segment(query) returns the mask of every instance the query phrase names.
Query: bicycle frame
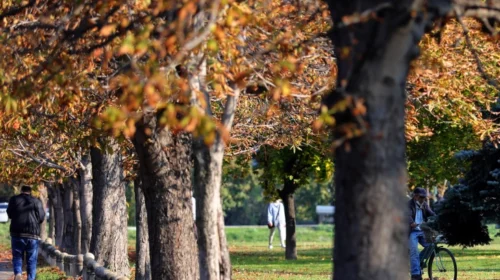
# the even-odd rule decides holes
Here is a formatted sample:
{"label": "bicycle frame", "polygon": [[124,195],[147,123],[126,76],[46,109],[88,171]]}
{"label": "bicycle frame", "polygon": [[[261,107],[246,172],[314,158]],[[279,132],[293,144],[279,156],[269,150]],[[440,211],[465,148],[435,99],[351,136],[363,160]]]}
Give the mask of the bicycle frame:
{"label": "bicycle frame", "polygon": [[428,263],[429,260],[432,255],[435,254],[438,247],[437,243],[430,243],[430,245],[424,248],[420,254],[420,261],[421,269],[427,267]]}

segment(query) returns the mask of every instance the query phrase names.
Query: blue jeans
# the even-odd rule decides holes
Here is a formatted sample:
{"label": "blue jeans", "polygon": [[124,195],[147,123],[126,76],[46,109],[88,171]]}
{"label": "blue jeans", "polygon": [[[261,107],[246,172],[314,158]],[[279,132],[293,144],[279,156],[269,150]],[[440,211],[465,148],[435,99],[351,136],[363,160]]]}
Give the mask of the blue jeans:
{"label": "blue jeans", "polygon": [[36,274],[37,259],[38,255],[38,250],[39,240],[27,238],[17,237],[11,237],[12,257],[12,262],[15,275],[22,274],[22,267],[24,255],[26,254],[28,280],[35,280]]}
{"label": "blue jeans", "polygon": [[410,256],[410,261],[411,275],[421,275],[420,260],[420,254],[418,249],[418,245],[419,243],[424,247],[426,247],[430,245],[424,241],[424,233],[421,231],[412,231],[410,234],[409,240]]}

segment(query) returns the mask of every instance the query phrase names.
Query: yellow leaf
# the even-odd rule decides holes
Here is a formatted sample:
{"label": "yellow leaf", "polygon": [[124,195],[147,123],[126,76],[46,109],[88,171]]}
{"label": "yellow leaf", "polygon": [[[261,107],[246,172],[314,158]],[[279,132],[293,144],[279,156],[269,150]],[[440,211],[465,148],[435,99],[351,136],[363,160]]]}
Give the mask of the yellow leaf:
{"label": "yellow leaf", "polygon": [[100,31],[100,36],[105,37],[106,37],[112,34],[115,30],[117,26],[116,24],[110,24],[102,27]]}

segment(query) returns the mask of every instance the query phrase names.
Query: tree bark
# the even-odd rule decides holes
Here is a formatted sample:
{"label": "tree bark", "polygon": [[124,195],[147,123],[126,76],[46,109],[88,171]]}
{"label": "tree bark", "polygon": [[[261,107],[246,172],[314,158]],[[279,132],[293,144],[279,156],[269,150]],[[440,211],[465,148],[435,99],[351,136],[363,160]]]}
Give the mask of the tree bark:
{"label": "tree bark", "polygon": [[79,181],[78,181],[71,179],[73,181],[71,185],[72,185],[73,189],[72,188],[73,194],[73,204],[74,234],[74,254],[78,255],[83,253],[82,252],[82,222],[80,208],[80,192],[79,194],[80,186]]}
{"label": "tree bark", "polygon": [[200,274],[200,279],[221,279],[220,266],[220,250],[219,223],[218,212],[221,204],[220,197],[221,173],[222,169],[223,149],[222,143],[216,143],[209,147],[204,143],[203,139],[195,140],[194,151],[195,155],[194,174],[194,187],[198,196],[196,200],[196,221],[198,233],[198,239]]}
{"label": "tree bark", "polygon": [[81,164],[82,168],[79,169],[80,185],[80,212],[82,229],[81,232],[81,247],[82,255],[89,252],[92,233],[92,201],[93,197],[92,180],[92,165],[90,155],[86,155],[82,157]]}
{"label": "tree bark", "polygon": [[[44,210],[46,210],[46,207],[48,203],[48,191],[46,186],[45,185],[41,185],[39,188],[40,197]],[[42,241],[45,241],[47,238],[47,220],[46,217],[41,225],[41,229],[40,236]]]}
{"label": "tree bark", "polygon": [[341,22],[349,15],[379,7],[384,1],[364,1],[355,2],[341,1],[328,1],[335,28],[331,35],[338,53],[345,53],[338,60],[338,78],[336,91],[327,98],[325,104],[332,106],[336,97],[344,95],[364,101],[367,110],[361,121],[348,111],[343,115],[338,115],[337,122],[339,126],[348,122],[357,124],[364,133],[336,149],[335,158],[336,209],[335,218],[336,227],[334,253],[334,279],[358,280],[379,279],[399,280],[409,278],[408,251],[408,228],[405,209],[406,201],[405,196],[407,177],[406,171],[404,126],[405,112],[405,85],[410,62],[417,54],[417,45],[424,31],[425,25],[431,13],[424,12],[420,7],[410,5],[420,4],[424,1],[394,1],[376,14],[383,18],[362,22],[346,28]]}
{"label": "tree bark", "polygon": [[194,224],[192,219],[191,184],[191,173],[192,169],[191,156],[192,143],[191,136],[185,133],[174,134],[167,129],[158,125],[156,113],[146,112],[140,121],[136,124],[137,130],[134,139],[134,144],[138,155],[140,166],[140,176],[144,192],[147,213],[151,262],[152,279],[198,279],[198,271],[197,250],[194,232]]}
{"label": "tree bark", "polygon": [[218,226],[217,224],[219,238],[220,250],[220,272],[221,276],[220,279],[229,280],[231,279],[231,266],[229,250],[226,236],[225,232],[224,217],[223,213],[222,204],[220,204],[218,208]]}
{"label": "tree bark", "polygon": [[118,144],[114,139],[109,138],[105,139],[99,139],[102,149],[91,147],[92,173],[93,176],[92,183],[94,193],[93,198],[92,216],[93,218],[92,237],[90,246],[90,250],[95,256],[96,261],[104,265],[104,266],[122,276],[129,276],[129,267],[127,247],[127,215],[125,189],[123,173],[123,163]]}
{"label": "tree bark", "polygon": [[63,238],[62,249],[69,254],[75,254],[74,225],[74,206],[73,191],[73,187],[71,183],[65,182],[63,185],[63,199],[64,221],[64,231]]}
{"label": "tree bark", "polygon": [[134,183],[134,186],[136,205],[136,263],[135,280],[151,280],[151,270],[150,259],[148,227],[147,222],[147,215],[145,201],[140,179],[138,175]]}
{"label": "tree bark", "polygon": [[[194,184],[198,197],[196,200],[196,220],[198,235],[198,242],[200,271],[200,279],[231,279],[231,267],[228,247],[224,230],[224,222],[220,195],[222,180],[222,168],[224,152],[224,142],[220,133],[217,133],[215,141],[210,147],[205,143],[203,138],[195,140],[193,145],[194,159]],[[222,122],[226,130],[230,131],[233,122],[239,91],[237,88],[232,95],[227,97],[227,101],[224,110]],[[207,107],[206,113],[211,114]],[[209,99],[204,100],[209,103]]]}
{"label": "tree bark", "polygon": [[49,186],[47,190],[48,194],[49,216],[48,224],[49,228],[48,238],[50,238],[51,239],[53,243],[51,244],[55,244],[55,220],[54,201],[55,191],[53,187],[51,186],[50,188]]}
{"label": "tree bark", "polygon": [[285,210],[286,230],[286,243],[285,258],[288,260],[297,260],[296,239],[296,219],[295,208],[294,193],[297,187],[293,180],[288,179],[290,178],[284,178],[284,188],[280,192],[280,196],[283,202]]}
{"label": "tree bark", "polygon": [[53,198],[54,216],[53,214],[55,233],[55,245],[59,247],[62,247],[64,231],[64,214],[61,185],[55,185],[53,188]]}

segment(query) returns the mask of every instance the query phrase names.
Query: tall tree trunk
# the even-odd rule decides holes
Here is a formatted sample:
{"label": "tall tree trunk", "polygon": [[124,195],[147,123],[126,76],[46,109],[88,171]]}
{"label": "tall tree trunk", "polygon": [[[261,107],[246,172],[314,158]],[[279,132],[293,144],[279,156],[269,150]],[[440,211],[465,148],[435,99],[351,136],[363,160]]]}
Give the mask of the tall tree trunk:
{"label": "tall tree trunk", "polygon": [[218,227],[219,223],[218,211],[221,203],[220,198],[220,190],[222,175],[223,143],[219,140],[210,147],[207,146],[202,139],[195,141],[194,150],[195,155],[194,174],[194,186],[198,196],[196,200],[196,221],[198,233],[198,239],[200,274],[200,279],[221,279],[220,266],[220,252],[221,254],[219,231]]}
{"label": "tall tree trunk", "polygon": [[109,138],[105,139],[99,139],[102,149],[91,147],[92,173],[93,176],[92,183],[94,193],[93,198],[93,206],[92,215],[93,219],[92,236],[90,250],[95,256],[96,261],[120,275],[125,276],[129,275],[129,267],[127,249],[127,214],[125,188],[123,173],[123,164],[119,145],[114,139]]}
{"label": "tall tree trunk", "polygon": [[61,185],[55,185],[53,188],[54,215],[53,216],[55,232],[55,245],[61,248],[63,243],[64,227],[64,214],[62,194],[63,194],[62,187]]}
{"label": "tall tree trunk", "polygon": [[[40,185],[39,190],[40,195],[40,199],[42,203],[44,209],[45,211],[48,203],[48,191],[46,186],[44,185]],[[47,221],[46,216],[42,224],[41,225],[41,231],[40,236],[42,241],[45,241],[47,238]]]}
{"label": "tall tree trunk", "polygon": [[80,208],[80,181],[78,180],[70,179],[73,181],[71,185],[72,185],[73,189],[72,188],[73,194],[73,203],[74,211],[73,209],[74,229],[74,254],[78,255],[82,253],[82,222]]}
{"label": "tall tree trunk", "polygon": [[[224,223],[221,198],[222,168],[224,153],[224,141],[218,131],[215,141],[209,148],[202,138],[195,140],[193,144],[194,160],[194,184],[198,197],[196,200],[196,220],[198,235],[199,262],[200,268],[200,277],[202,280],[207,279],[231,279],[231,267],[228,247],[224,230]],[[210,100],[205,83],[206,73],[206,61],[203,60],[200,64],[200,71],[195,75],[189,77],[190,84],[193,90],[193,93],[201,91],[204,95],[206,107],[204,112],[211,117]],[[233,92],[227,98],[222,119],[222,123],[226,131],[230,132],[233,122],[240,91],[236,86],[233,86]],[[197,104],[196,96],[193,96],[192,103]]]}
{"label": "tall tree trunk", "polygon": [[347,122],[357,125],[364,133],[336,149],[335,158],[336,209],[335,218],[336,227],[334,253],[334,279],[352,280],[385,279],[392,280],[407,279],[409,274],[408,255],[408,226],[406,222],[405,196],[407,177],[406,171],[404,126],[405,114],[405,85],[410,62],[417,54],[417,45],[423,33],[427,21],[434,11],[423,11],[421,5],[425,1],[389,1],[387,8],[377,12],[377,20],[369,20],[355,24],[351,28],[341,25],[348,15],[377,8],[383,1],[342,1],[328,1],[335,28],[331,35],[338,53],[344,53],[338,59],[338,88],[324,102],[331,107],[338,96],[346,95],[364,102],[367,110],[364,116],[352,117],[353,112],[348,111],[337,119],[337,125],[341,126]]}
{"label": "tall tree trunk", "polygon": [[73,189],[72,184],[66,181],[63,185],[63,197],[64,219],[64,230],[62,248],[64,251],[70,254],[75,254],[74,225],[74,208]]}
{"label": "tall tree trunk", "polygon": [[197,249],[194,232],[194,227],[191,197],[192,190],[191,183],[191,173],[192,169],[191,156],[191,135],[184,133],[175,134],[158,124],[156,114],[148,111],[137,124],[137,131],[134,138],[134,144],[138,155],[140,166],[140,176],[142,183],[147,211],[152,279],[198,279],[198,272]]}
{"label": "tall tree trunk", "polygon": [[145,201],[144,196],[139,175],[134,182],[134,186],[136,206],[135,213],[136,211],[136,263],[135,280],[151,280],[151,270],[150,259],[148,227],[147,222],[147,215]]}
{"label": "tall tree trunk", "polygon": [[218,223],[217,225],[219,238],[220,250],[220,269],[221,279],[227,280],[231,279],[231,266],[229,250],[226,236],[225,232],[224,217],[223,213],[222,204],[220,204],[218,208]]}
{"label": "tall tree trunk", "polygon": [[298,186],[294,182],[287,177],[284,180],[284,188],[280,192],[280,196],[283,202],[285,210],[286,232],[286,243],[285,258],[288,260],[293,260],[297,259],[296,238],[296,219],[295,208],[294,193]]}
{"label": "tall tree trunk", "polygon": [[49,214],[49,218],[48,223],[49,229],[48,238],[50,238],[51,239],[53,243],[51,244],[55,244],[55,220],[54,201],[55,191],[53,186],[49,186],[47,190],[48,194]]}
{"label": "tall tree trunk", "polygon": [[83,167],[79,170],[80,184],[80,213],[82,222],[81,239],[81,246],[82,254],[89,252],[92,232],[92,202],[93,198],[92,179],[92,165],[90,155],[86,155],[82,157],[81,163],[81,167]]}

